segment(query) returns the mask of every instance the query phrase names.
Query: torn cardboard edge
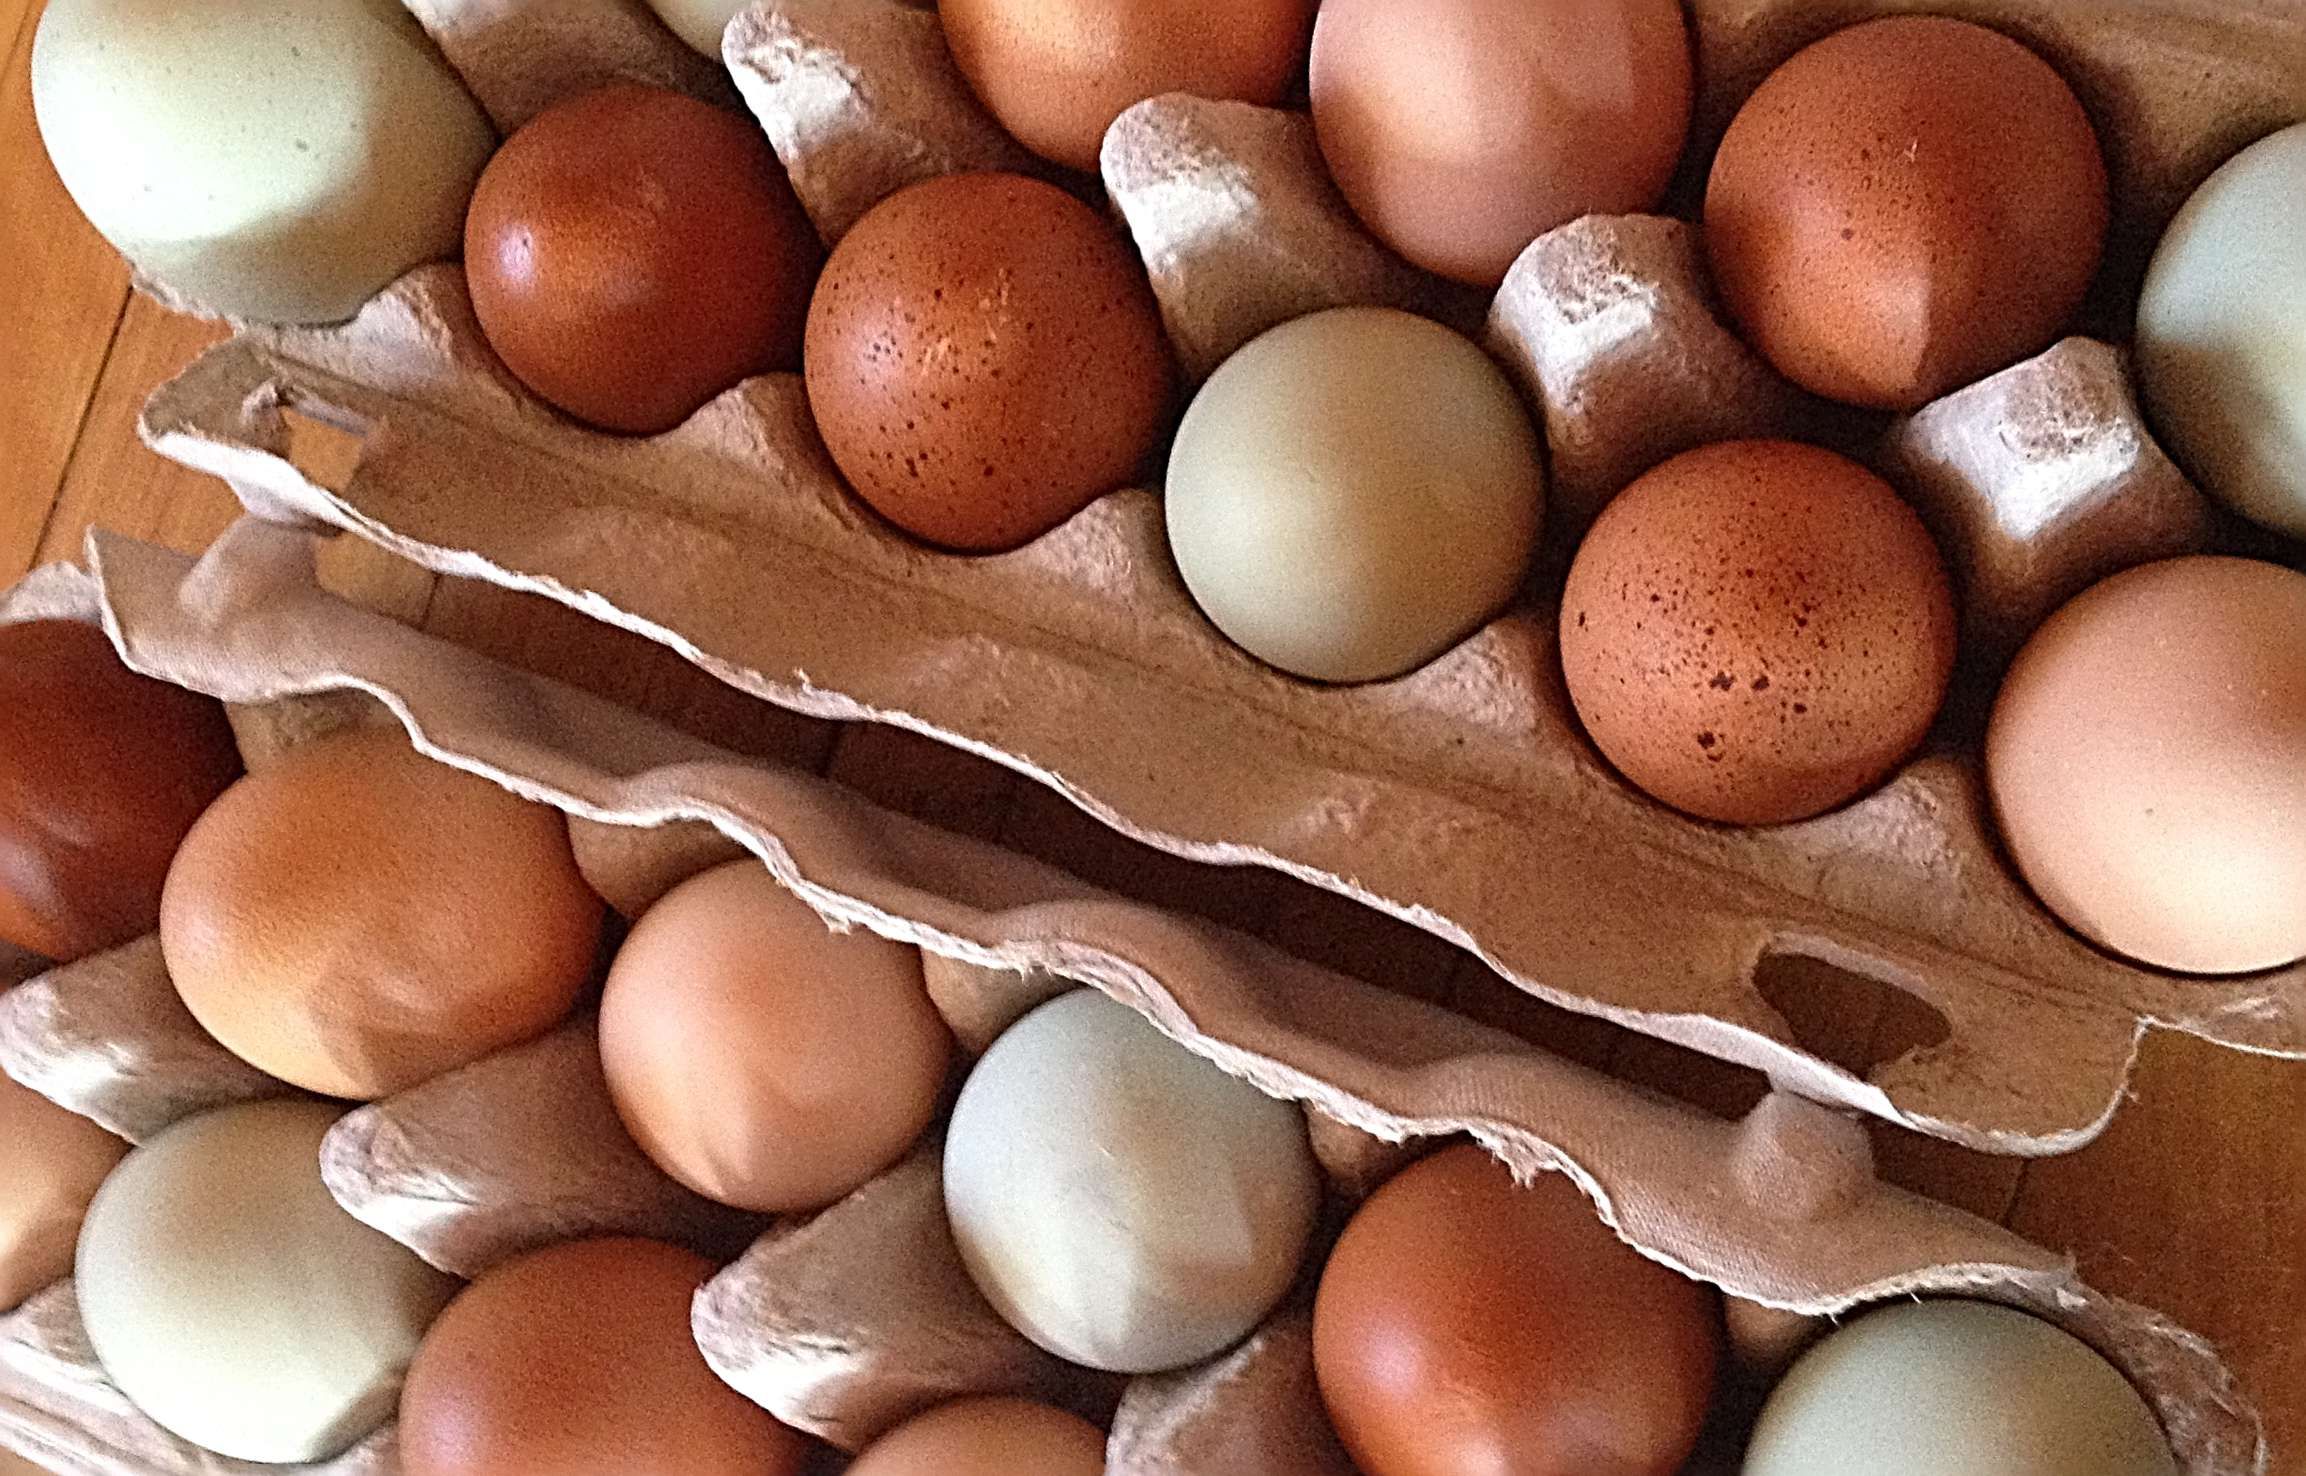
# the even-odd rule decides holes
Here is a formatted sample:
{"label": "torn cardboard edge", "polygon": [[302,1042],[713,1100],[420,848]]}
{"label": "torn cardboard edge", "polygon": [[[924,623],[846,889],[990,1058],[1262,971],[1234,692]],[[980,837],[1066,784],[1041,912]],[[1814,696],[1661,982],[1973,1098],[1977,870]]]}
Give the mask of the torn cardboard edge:
{"label": "torn cardboard edge", "polygon": [[[106,625],[133,666],[248,707],[316,693],[365,692],[409,730],[420,750],[571,813],[589,874],[620,905],[639,906],[685,875],[741,847],[835,926],[863,926],[939,957],[939,999],[976,1039],[1047,994],[1049,974],[1100,987],[1218,1066],[1353,1130],[1328,1146],[1334,1184],[1377,1182],[1397,1161],[1383,1145],[1470,1134],[1522,1174],[1567,1172],[1629,1245],[1739,1297],[1804,1314],[1832,1314],[1892,1297],[1976,1294],[2030,1308],[2076,1332],[2122,1365],[2159,1411],[2189,1476],[2262,1471],[2266,1457],[2256,1418],[2208,1347],[2153,1313],[2090,1292],[2064,1260],[1984,1221],[1879,1183],[1859,1124],[1781,1093],[1735,1124],[1653,1097],[1442,1010],[1301,962],[1245,937],[1104,894],[1042,864],[878,809],[822,780],[741,761],[600,699],[509,669],[344,604],[316,587],[312,536],[245,519],[199,562],[112,535],[92,534],[89,554]],[[1035,1383],[996,1334],[975,1349],[907,1320],[908,1296],[872,1309],[829,1278],[815,1297],[796,1270],[810,1242],[806,1226],[771,1232],[699,1298],[699,1330],[717,1367],[779,1415],[853,1445],[935,1395]],[[601,1090],[572,1068],[565,1039],[504,1053],[347,1118],[329,1148],[331,1186],[391,1232],[438,1246],[479,1225],[477,1264],[524,1242],[569,1233],[568,1198],[531,1185],[503,1195],[458,1185],[452,1163],[586,1162],[488,1138],[510,1096]],[[872,1213],[905,1168],[820,1217],[864,1216],[884,1242],[920,1248],[883,1275],[935,1279],[934,1215]],[[53,1427],[25,1402],[48,1397],[0,1358],[0,1439]],[[927,1343],[956,1358],[942,1373],[911,1357],[881,1380],[875,1350]],[[1218,1369],[1174,1392],[1240,1417]],[[404,1150],[379,1159],[362,1117],[396,1122]],[[1177,1408],[1133,1388],[1146,1429],[1171,1421]],[[403,1196],[424,1200],[421,1235],[391,1210]],[[106,1476],[168,1476],[197,1467],[106,1467]],[[425,1144],[453,1139],[471,1156],[427,1161]],[[826,1232],[820,1241],[857,1246],[869,1237]]]}

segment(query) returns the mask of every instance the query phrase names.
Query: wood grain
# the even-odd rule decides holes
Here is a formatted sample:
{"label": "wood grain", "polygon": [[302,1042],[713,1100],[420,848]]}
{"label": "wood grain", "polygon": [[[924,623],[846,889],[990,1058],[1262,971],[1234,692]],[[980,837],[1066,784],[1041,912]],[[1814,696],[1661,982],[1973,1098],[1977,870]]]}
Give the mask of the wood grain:
{"label": "wood grain", "polygon": [[[1257,930],[1296,950],[1458,1007],[1588,1062],[1718,1110],[1735,1112],[1761,1089],[1750,1075],[1528,1000],[1425,935],[1265,873],[1196,868],[1121,841],[1057,797],[984,762],[888,729],[836,729],[738,698],[660,650],[540,600],[422,574],[346,541],[328,553],[329,582],[351,597],[504,658],[594,688],[746,751],[820,769],[880,800],[976,835],[996,837],[1117,888]],[[2157,1306],[2218,1343],[2271,1421],[2283,1476],[2306,1476],[2306,1065],[2257,1059],[2159,1036],[2145,1045],[2133,1101],[2101,1141],[2066,1159],[2028,1164],[1990,1160],[1882,1127],[1875,1138],[1885,1173],[2072,1252],[2097,1285]],[[0,0],[0,34],[10,44],[0,94],[0,397],[0,583],[40,561],[74,556],[85,528],[99,524],[193,551],[233,515],[225,488],[159,460],[137,443],[134,418],[144,396],[216,334],[127,295],[125,270],[73,211],[39,151],[25,78],[35,0]],[[1855,1003],[1826,1009],[1819,1023],[1821,1048],[1860,1053],[1898,1048],[1900,1023]]]}

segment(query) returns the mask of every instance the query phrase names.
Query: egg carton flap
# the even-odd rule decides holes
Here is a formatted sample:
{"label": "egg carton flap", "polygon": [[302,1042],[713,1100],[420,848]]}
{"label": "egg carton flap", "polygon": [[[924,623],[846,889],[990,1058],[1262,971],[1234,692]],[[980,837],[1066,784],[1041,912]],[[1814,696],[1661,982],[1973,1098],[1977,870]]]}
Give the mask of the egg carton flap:
{"label": "egg carton flap", "polygon": [[[925,949],[934,998],[966,1040],[986,1040],[1068,978],[1103,990],[1218,1067],[1314,1113],[1316,1149],[1335,1193],[1382,1179],[1405,1144],[1470,1134],[1523,1175],[1566,1173],[1627,1244],[1747,1301],[1819,1315],[1906,1295],[1978,1295],[2038,1311],[2112,1356],[2155,1404],[2190,1476],[2258,1472],[2266,1459],[2257,1420],[2207,1346],[2151,1312],[2095,1294],[2062,1258],[1999,1227],[1879,1182],[1859,1123],[1782,1092],[1736,1122],[1653,1096],[1438,1008],[1300,961],[1245,936],[1111,895],[1039,862],[878,809],[826,781],[744,760],[595,697],[512,670],[336,600],[314,584],[314,538],[251,518],[200,561],[100,532],[89,547],[116,639],[131,666],[245,706],[351,691],[378,701],[422,751],[571,814],[581,866],[612,903],[637,909],[697,870],[749,853],[834,926],[865,928]],[[467,1271],[568,1230],[570,1210],[623,1193],[588,1184],[578,1141],[597,1139],[600,1091],[580,1023],[534,1046],[506,1052],[347,1117],[327,1150],[331,1188],[379,1227],[421,1246],[461,1245]],[[723,1373],[777,1412],[854,1446],[902,1413],[886,1385],[858,1373],[902,1346],[968,1351],[968,1340],[940,1341],[951,1299],[850,1296],[841,1254],[873,1242],[918,1248],[902,1275],[929,1274],[936,1249],[916,1163],[807,1226],[779,1225],[720,1279],[698,1309],[698,1333]],[[1239,1378],[1289,1394],[1296,1374],[1212,1367],[1168,1386],[1131,1386],[1133,1430],[1149,1440],[1193,1406],[1242,1411],[1243,1402],[1213,1397]],[[890,1377],[920,1379],[922,1364],[903,1358]],[[1259,1345],[1289,1348],[1286,1319]],[[1014,1353],[990,1338],[979,1350],[997,1361]],[[16,1430],[0,1402],[0,1439]]]}

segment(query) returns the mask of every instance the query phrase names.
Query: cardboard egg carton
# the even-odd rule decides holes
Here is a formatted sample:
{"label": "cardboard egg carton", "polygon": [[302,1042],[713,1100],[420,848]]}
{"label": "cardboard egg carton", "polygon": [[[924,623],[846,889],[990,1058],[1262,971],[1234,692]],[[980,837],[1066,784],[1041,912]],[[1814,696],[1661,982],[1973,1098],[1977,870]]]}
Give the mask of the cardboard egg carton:
{"label": "cardboard egg carton", "polygon": [[[2257,1417],[2209,1347],[2156,1314],[2091,1291],[2064,1258],[1997,1226],[1878,1181],[1859,1120],[1782,1091],[1734,1122],[1644,1092],[1449,1011],[1306,963],[1246,936],[1103,891],[1042,863],[881,809],[826,781],[742,759],[575,689],[510,669],[345,604],[317,588],[311,536],[246,519],[199,562],[109,534],[91,536],[88,573],[46,570],[27,587],[49,600],[0,600],[0,620],[58,611],[100,619],[132,666],[233,703],[251,763],[345,722],[398,722],[422,751],[568,813],[580,867],[628,917],[700,869],[749,853],[835,928],[864,928],[922,948],[931,995],[970,1057],[1031,1006],[1075,984],[1101,989],[1207,1060],[1304,1110],[1330,1188],[1328,1225],[1428,1145],[1470,1135],[1523,1175],[1566,1173],[1629,1246],[1728,1292],[1733,1363],[1716,1476],[1732,1471],[1740,1393],[1750,1396],[1824,1317],[1893,1297],[1978,1296],[2029,1309],[2080,1335],[2121,1367],[2158,1411],[2188,1476],[2259,1476],[2268,1461]],[[1026,1392],[1110,1418],[1115,1476],[1346,1476],[1312,1382],[1305,1303],[1314,1276],[1243,1346],[1196,1368],[1126,1383],[1059,1363],[1005,1327],[967,1281],[944,1221],[934,1132],[908,1160],[816,1217],[766,1222],[705,1204],[652,1168],[615,1121],[586,1018],[346,1116],[323,1146],[323,1177],[348,1209],[440,1266],[469,1276],[534,1245],[591,1233],[657,1234],[726,1256],[758,1236],[696,1299],[693,1327],[708,1359],[730,1383],[792,1424],[853,1450],[915,1410],[959,1393]],[[286,1089],[224,1056],[178,1003],[150,941],[42,974],[0,998],[0,1067],[38,1089],[133,1136],[206,1106]],[[74,1476],[252,1476],[171,1440],[125,1404],[90,1357],[65,1283],[0,1321],[0,1440]],[[319,1476],[392,1476],[390,1432],[381,1432]]]}
{"label": "cardboard egg carton", "polygon": [[[1121,489],[1021,551],[973,559],[915,546],[849,498],[814,432],[797,375],[749,380],[662,437],[623,440],[578,428],[529,397],[488,352],[453,264],[419,268],[340,328],[244,331],[151,399],[142,429],[161,452],[227,478],[260,516],[350,530],[430,568],[539,592],[665,643],[745,691],[811,715],[890,722],[996,758],[1136,839],[1190,859],[1270,867],[1356,898],[1463,946],[1533,995],[1762,1070],[1788,1088],[1982,1149],[2035,1155],[2078,1147],[2111,1117],[2144,1029],[2173,1028],[2254,1051],[2306,1055],[2306,966],[2248,978],[2187,979],[2128,964],[2086,944],[2038,906],[1997,848],[1978,772],[1977,700],[1999,662],[2047,610],[2106,572],[2210,544],[2216,521],[2145,429],[2116,347],[2079,338],[1892,424],[1823,407],[1777,378],[1724,325],[1710,297],[1697,228],[1667,217],[1587,218],[1535,242],[1491,302],[1413,270],[1365,234],[1328,180],[1304,115],[1169,96],[1127,112],[1107,136],[1101,185],[1144,258],[1180,363],[1196,379],[1261,329],[1322,306],[1381,302],[1429,314],[1481,335],[1538,412],[1550,446],[1549,545],[1530,598],[1417,673],[1372,687],[1322,688],[1277,673],[1232,648],[1193,606],[1168,556],[1156,493]],[[1709,439],[1787,433],[1870,455],[1927,513],[1965,590],[1970,672],[1931,745],[1880,791],[1809,823],[1746,832],[1686,820],[1631,790],[1591,750],[1569,710],[1554,651],[1553,570],[1606,497],[1646,466]],[[2105,280],[2117,302],[2168,214],[2234,146],[2306,112],[2306,14],[2283,0],[1953,0],[1695,0],[1691,22],[1703,79],[1692,161],[1768,67],[1835,25],[1888,11],[1946,9],[2014,30],[2055,60],[2090,106],[2108,144],[2118,219]],[[934,12],[886,0],[763,0],[726,34],[727,69],[829,241],[904,183],[951,170],[1039,166],[977,104],[947,56]],[[556,97],[619,74],[719,95],[628,0],[422,0],[411,5],[502,124]],[[1812,1052],[1756,979],[1786,954],[1819,960],[1911,993],[1944,1019],[1944,1041],[1859,1074]],[[290,454],[318,426],[358,439],[347,475],[308,477]]]}

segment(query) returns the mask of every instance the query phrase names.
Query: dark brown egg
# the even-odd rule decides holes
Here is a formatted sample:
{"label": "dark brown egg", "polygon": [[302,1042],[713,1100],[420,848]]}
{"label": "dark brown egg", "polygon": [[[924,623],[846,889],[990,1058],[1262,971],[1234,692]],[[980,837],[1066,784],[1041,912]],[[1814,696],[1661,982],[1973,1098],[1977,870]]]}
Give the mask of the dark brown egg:
{"label": "dark brown egg", "polygon": [[942,176],[898,192],[861,219],[831,255],[809,314],[805,357],[809,398],[828,450],[858,495],[891,522],[931,543],[962,550],[995,551],[1026,543],[1137,474],[1159,438],[1171,404],[1174,371],[1156,307],[1138,259],[1112,226],[1075,198],[1048,184],[1007,173]]}
{"label": "dark brown egg", "polygon": [[239,757],[221,705],[208,698],[135,674],[121,663],[101,629],[72,620],[38,620],[0,627],[0,940],[55,960],[69,960],[132,940],[157,926],[163,881],[178,846],[193,823],[239,772]]}
{"label": "dark brown egg", "polygon": [[1632,784],[1667,804],[1703,818],[1739,824],[1773,824],[1807,817],[1849,801],[1885,778],[1923,740],[1945,695],[1956,654],[1957,623],[1948,575],[1929,533],[1888,484],[1846,457],[1794,442],[1746,441],[1717,444],[1676,457],[1637,480],[1608,505],[1577,552],[1565,588],[1560,631],[1563,667],[1574,706],[1595,744]]}
{"label": "dark brown egg", "polygon": [[715,1376],[689,1330],[692,1296],[715,1270],[710,1262],[684,1249],[648,1240],[618,1238],[569,1242],[521,1256],[484,1274],[452,1302],[430,1329],[410,1368],[400,1403],[399,1449],[406,1476],[799,1476],[809,1443]]}
{"label": "dark brown egg", "polygon": [[1035,153],[1081,170],[1096,171],[1105,132],[1117,116],[1139,101],[1172,92],[1270,105],[1280,100],[1304,65],[1315,9],[1314,0],[944,0],[938,12],[956,63],[1004,126]]}
{"label": "dark brown egg", "polygon": [[1484,1149],[1461,1144],[1414,1165],[1381,1188],[1350,1221],[1324,1272],[1315,1310],[1314,1357],[1320,1390],[1344,1442],[1364,1476],[1674,1476],[1690,1453],[1707,1413],[1721,1344],[1719,1301],[1714,1292],[1628,1249],[1565,1176],[1547,1175],[1525,1190]]}
{"label": "dark brown egg", "polygon": [[1990,29],[1940,17],[1899,17],[1853,26],[1808,47],[1771,74],[1733,120],[1714,163],[1704,211],[1708,250],[1723,298],[1754,344],[1783,374],[1821,395],[1870,408],[1909,409],[2048,347],[2074,315],[2096,270],[2108,224],[2108,183],[2098,140],[2080,103],[2056,71],[2026,47]]}
{"label": "dark brown egg", "polygon": [[670,429],[718,394],[751,375],[796,367],[809,294],[822,258],[821,245],[771,148],[751,120],[667,90],[619,84],[561,103],[534,118],[505,143],[480,177],[465,223],[466,268],[476,314],[492,347],[514,375],[542,398],[578,419],[611,431],[648,434]]}

